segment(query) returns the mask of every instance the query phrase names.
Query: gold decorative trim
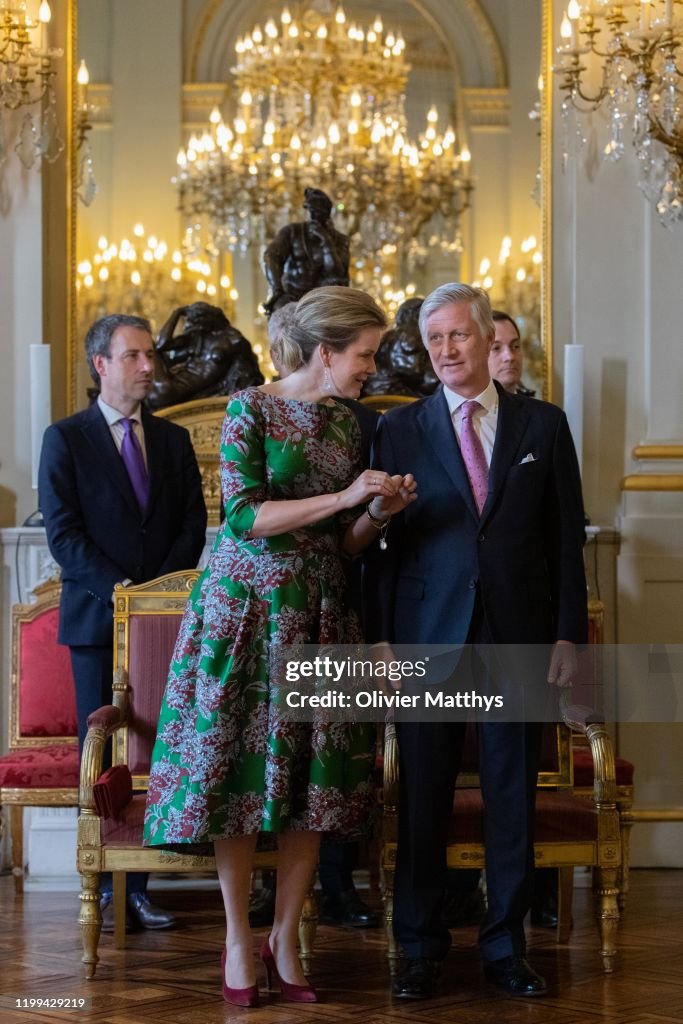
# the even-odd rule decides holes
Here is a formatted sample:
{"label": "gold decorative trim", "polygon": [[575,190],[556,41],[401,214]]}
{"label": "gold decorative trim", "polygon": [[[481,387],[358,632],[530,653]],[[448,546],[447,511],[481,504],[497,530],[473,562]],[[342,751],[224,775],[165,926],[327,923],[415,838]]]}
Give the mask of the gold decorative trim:
{"label": "gold decorative trim", "polygon": [[77,121],[77,45],[78,15],[77,0],[68,0],[67,21],[67,103],[67,146],[66,151],[67,173],[66,202],[66,249],[65,256],[68,269],[66,285],[66,406],[68,415],[75,412],[77,407],[77,381],[78,353],[76,291],[77,215],[77,135],[75,128]]}
{"label": "gold decorative trim", "polygon": [[509,129],[510,125],[510,88],[499,87],[495,88],[474,88],[468,87],[462,89],[463,103],[468,116],[470,127],[474,129],[483,126],[490,126]]}
{"label": "gold decorative trim", "polygon": [[55,806],[78,807],[78,788],[34,788],[0,787],[0,802],[4,805],[39,806],[51,807]]}
{"label": "gold decorative trim", "polygon": [[683,491],[683,474],[632,474],[623,478],[621,485],[621,491],[662,492],[678,492]]}
{"label": "gold decorative trim", "polygon": [[553,117],[552,113],[553,79],[552,0],[542,0],[542,58],[541,62],[543,87],[541,98],[541,245],[542,253],[541,276],[541,336],[544,355],[543,398],[552,402],[553,390],[553,334],[552,311],[552,248],[553,244],[552,221],[552,178],[553,164],[552,141]]}
{"label": "gold decorative trim", "polygon": [[639,445],[634,448],[632,454],[633,458],[641,460],[678,460],[683,459],[683,445],[679,444],[656,444],[652,445]]}

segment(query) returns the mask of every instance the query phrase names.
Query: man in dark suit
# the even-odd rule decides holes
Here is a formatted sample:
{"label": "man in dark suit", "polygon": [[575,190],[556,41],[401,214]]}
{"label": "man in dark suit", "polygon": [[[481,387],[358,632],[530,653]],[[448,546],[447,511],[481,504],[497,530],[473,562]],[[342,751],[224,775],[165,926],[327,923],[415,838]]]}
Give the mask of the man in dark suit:
{"label": "man in dark suit", "polygon": [[[154,345],[148,320],[121,314],[104,317],[90,327],[84,343],[90,372],[101,393],[89,408],[51,425],[44,434],[39,473],[39,497],[50,551],[62,570],[59,641],[69,646],[75,683],[80,747],[86,737],[88,716],[100,706],[111,703],[113,662],[113,590],[116,583],[141,583],[166,573],[195,567],[205,544],[206,512],[198,467],[187,430],[168,421],[152,416],[140,405],[152,387],[154,376]],[[145,892],[147,875],[130,874],[126,877],[130,923],[147,928],[172,927],[173,917],[150,904]],[[111,880],[103,879],[102,910],[111,906]]]}
{"label": "man in dark suit", "polygon": [[499,382],[508,392],[529,397],[535,397],[535,391],[524,386],[521,380],[523,365],[523,353],[519,328],[515,320],[507,313],[501,310],[492,310],[492,318],[494,323],[495,335],[489,355],[488,365],[491,377]]}
{"label": "man in dark suit", "polygon": [[[488,357],[494,330],[487,293],[460,283],[440,286],[425,300],[420,313],[420,332],[442,386],[430,397],[387,413],[379,423],[375,463],[389,474],[415,472],[420,496],[391,525],[388,550],[374,559],[376,638],[399,644],[501,644],[548,645],[547,681],[560,686],[570,683],[576,664],[575,645],[587,640],[586,590],[582,556],[583,518],[579,471],[565,415],[556,406],[511,395],[489,378]],[[398,724],[400,771],[399,835],[393,930],[407,957],[393,991],[401,999],[431,996],[451,939],[441,917],[446,866],[445,847],[466,723],[409,721]],[[510,995],[543,995],[546,984],[526,961],[523,923],[531,898],[534,816],[540,722],[481,722],[478,727],[480,778],[486,814],[487,913],[479,932],[486,980]],[[476,660],[462,656],[455,680],[465,684]]]}

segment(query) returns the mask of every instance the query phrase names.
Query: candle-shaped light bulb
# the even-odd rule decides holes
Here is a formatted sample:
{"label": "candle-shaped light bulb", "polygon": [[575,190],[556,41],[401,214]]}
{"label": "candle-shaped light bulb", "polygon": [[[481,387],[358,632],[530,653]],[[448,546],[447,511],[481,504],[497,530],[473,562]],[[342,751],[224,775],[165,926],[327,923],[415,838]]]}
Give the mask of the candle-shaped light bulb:
{"label": "candle-shaped light bulb", "polygon": [[210,114],[209,119],[210,123],[214,125],[218,125],[221,121],[221,115],[219,110],[217,106],[214,106]]}
{"label": "candle-shaped light bulb", "polygon": [[572,24],[567,16],[566,12],[562,19],[560,30],[560,35],[563,40],[567,40],[571,39],[572,35]]}
{"label": "candle-shaped light bulb", "polygon": [[50,6],[48,0],[42,0],[39,9],[38,17],[40,22],[44,25],[51,21],[51,11]]}
{"label": "candle-shaped light bulb", "polygon": [[281,15],[281,19],[282,23],[286,25],[291,23],[292,18],[290,13],[287,7],[285,6],[282,11]]}
{"label": "candle-shaped light bulb", "polygon": [[438,120],[438,113],[435,107],[436,106],[432,106],[427,114],[427,121],[431,124],[435,124]]}
{"label": "candle-shaped light bulb", "polygon": [[567,10],[567,14],[570,20],[574,21],[579,19],[581,14],[581,9],[580,5],[577,0],[570,0]]}
{"label": "candle-shaped light bulb", "polygon": [[544,83],[543,82],[543,75],[539,74],[537,82],[537,88],[539,92],[542,92]]}
{"label": "candle-shaped light bulb", "polygon": [[344,24],[346,21],[346,16],[342,6],[341,5],[337,7],[335,14],[335,22],[340,25]]}
{"label": "candle-shaped light bulb", "polygon": [[471,161],[471,154],[468,148],[465,146],[460,153],[460,159],[462,163],[467,163]]}

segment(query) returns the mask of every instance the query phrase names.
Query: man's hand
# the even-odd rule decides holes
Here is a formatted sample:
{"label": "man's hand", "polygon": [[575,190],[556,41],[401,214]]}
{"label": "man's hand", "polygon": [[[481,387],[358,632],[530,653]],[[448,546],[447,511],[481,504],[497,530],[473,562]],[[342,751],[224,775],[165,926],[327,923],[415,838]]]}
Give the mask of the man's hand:
{"label": "man's hand", "polygon": [[576,680],[578,666],[575,643],[568,641],[559,640],[553,646],[547,678],[548,683],[561,687],[569,687]]}

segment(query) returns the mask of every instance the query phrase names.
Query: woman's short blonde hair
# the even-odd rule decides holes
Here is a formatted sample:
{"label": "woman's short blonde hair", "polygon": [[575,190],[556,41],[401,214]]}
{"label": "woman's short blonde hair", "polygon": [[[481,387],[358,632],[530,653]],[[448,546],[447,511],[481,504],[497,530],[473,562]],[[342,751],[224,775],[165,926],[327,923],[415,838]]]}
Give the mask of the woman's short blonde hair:
{"label": "woman's short blonde hair", "polygon": [[310,291],[299,300],[291,317],[286,325],[277,345],[279,359],[283,367],[290,372],[309,362],[318,345],[322,344],[334,352],[342,352],[353,342],[364,329],[372,327],[383,329],[387,326],[387,319],[382,309],[371,296],[359,290],[343,286],[325,286]]}

